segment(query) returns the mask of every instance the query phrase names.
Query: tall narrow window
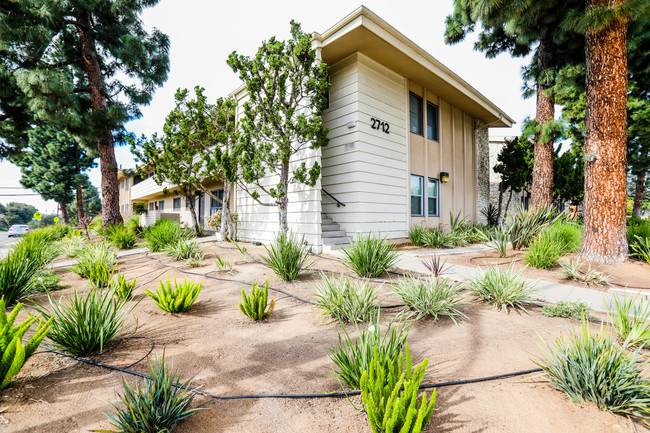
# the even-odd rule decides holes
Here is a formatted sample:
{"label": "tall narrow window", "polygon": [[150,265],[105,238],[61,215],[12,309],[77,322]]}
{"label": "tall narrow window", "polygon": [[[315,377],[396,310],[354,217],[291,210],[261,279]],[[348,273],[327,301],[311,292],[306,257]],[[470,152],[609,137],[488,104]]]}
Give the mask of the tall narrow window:
{"label": "tall narrow window", "polygon": [[411,92],[410,91],[409,98],[410,122],[410,132],[420,135],[423,135],[423,101],[421,97]]}
{"label": "tall narrow window", "polygon": [[429,178],[428,181],[427,198],[428,216],[439,216],[439,188],[438,179]]}
{"label": "tall narrow window", "polygon": [[[223,208],[223,203],[220,201],[213,199],[215,198],[210,197],[210,215],[212,215]],[[219,190],[214,190],[210,192],[221,200],[223,200],[224,190],[222,189],[217,189]]]}
{"label": "tall narrow window", "polygon": [[424,185],[423,187],[424,180],[423,176],[411,175],[411,216],[423,216],[423,193]]}
{"label": "tall narrow window", "polygon": [[438,111],[438,107],[430,102],[427,102],[427,138],[435,141],[439,141],[439,132]]}
{"label": "tall narrow window", "polygon": [[159,202],[158,200],[158,209],[159,211],[163,211],[164,209],[164,204],[165,204],[164,200],[160,200]]}
{"label": "tall narrow window", "polygon": [[155,209],[155,203],[153,202],[149,202],[149,211],[154,211]]}
{"label": "tall narrow window", "polygon": [[181,207],[181,199],[180,197],[178,198],[174,198],[173,201],[173,210],[176,211],[180,211]]}

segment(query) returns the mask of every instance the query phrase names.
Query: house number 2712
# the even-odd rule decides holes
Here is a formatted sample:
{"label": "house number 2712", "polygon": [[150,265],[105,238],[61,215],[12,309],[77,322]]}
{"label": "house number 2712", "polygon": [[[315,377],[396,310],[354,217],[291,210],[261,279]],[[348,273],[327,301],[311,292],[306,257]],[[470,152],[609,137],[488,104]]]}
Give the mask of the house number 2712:
{"label": "house number 2712", "polygon": [[389,131],[389,124],[380,120],[375,118],[371,118],[371,128],[373,129],[380,130],[388,135]]}

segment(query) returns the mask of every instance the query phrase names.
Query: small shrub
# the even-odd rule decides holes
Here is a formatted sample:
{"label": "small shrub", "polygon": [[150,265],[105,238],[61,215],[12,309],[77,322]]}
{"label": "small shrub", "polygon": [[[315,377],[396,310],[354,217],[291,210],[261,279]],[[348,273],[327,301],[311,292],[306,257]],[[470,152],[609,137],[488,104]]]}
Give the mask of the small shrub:
{"label": "small shrub", "polygon": [[423,235],[422,242],[424,246],[431,248],[446,248],[452,246],[453,244],[452,240],[449,234],[445,233],[441,228],[429,228]]}
{"label": "small shrub", "polygon": [[650,305],[645,304],[638,295],[633,298],[621,297],[614,296],[615,311],[611,310],[609,305],[606,305],[608,317],[614,328],[620,340],[625,341],[625,345],[635,347],[642,347],[650,344],[650,313]]}
{"label": "small shrub", "polygon": [[293,235],[289,235],[281,234],[269,247],[265,246],[268,256],[262,256],[262,260],[284,281],[291,281],[296,279],[301,271],[307,264],[309,252],[303,245],[304,239],[300,240]]}
{"label": "small shrub", "polygon": [[637,417],[646,421],[650,420],[650,381],[643,376],[642,367],[638,365],[639,353],[627,351],[614,345],[611,338],[611,331],[601,329],[600,333],[593,335],[587,322],[583,321],[581,333],[577,333],[567,338],[561,335],[552,345],[546,342],[547,352],[540,360],[534,361],[543,369],[547,379],[555,388],[564,392],[575,403],[590,401],[601,409],[628,416]]}
{"label": "small shrub", "polygon": [[478,275],[472,278],[469,282],[469,290],[485,301],[495,306],[498,310],[505,309],[507,312],[509,308],[518,308],[526,311],[525,306],[533,302],[531,283],[520,278],[525,268],[515,272],[514,263],[505,269],[501,269],[494,267],[488,267],[482,275]]}
{"label": "small shrub", "polygon": [[448,269],[446,266],[446,261],[441,261],[440,257],[435,254],[433,254],[431,258],[427,260],[423,259],[420,260],[421,262],[427,269],[432,275],[433,277],[437,278],[444,274]]}
{"label": "small shrub", "polygon": [[389,323],[383,335],[381,333],[379,323],[379,310],[367,326],[361,329],[355,324],[359,336],[354,342],[342,322],[343,334],[339,333],[337,345],[329,350],[329,357],[339,369],[333,369],[336,377],[346,383],[354,389],[359,389],[362,373],[369,370],[371,361],[377,348],[380,355],[388,357],[392,359],[396,357],[404,346],[410,329],[401,319],[396,325],[393,320]]}
{"label": "small shrub", "polygon": [[133,292],[136,285],[136,281],[135,277],[131,282],[128,282],[123,274],[118,274],[116,279],[111,282],[110,287],[115,293],[116,296],[122,299],[127,300],[131,300],[133,297]]}
{"label": "small shrub", "polygon": [[144,237],[148,247],[152,252],[156,252],[164,250],[168,246],[176,243],[181,240],[188,239],[192,236],[180,226],[177,222],[169,220],[158,220],[156,224],[148,228],[144,232]]}
{"label": "small shrub", "polygon": [[496,227],[499,214],[499,210],[494,204],[490,203],[481,209],[481,214],[486,218],[487,224],[491,227]]}
{"label": "small shrub", "polygon": [[425,233],[429,230],[423,222],[410,228],[408,234],[408,238],[412,244],[412,245],[417,246],[422,246],[423,244]]}
{"label": "small shrub", "polygon": [[524,257],[524,262],[528,265],[541,269],[548,269],[554,265],[558,259],[562,256],[565,249],[565,245],[543,232],[531,245]]}
{"label": "small shrub", "polygon": [[[72,234],[61,239],[57,244],[57,249],[64,255],[68,257],[76,257],[82,253],[87,244],[86,240],[81,234],[81,232],[73,232]],[[74,233],[80,233],[78,235]]]}
{"label": "small shrub", "polygon": [[359,276],[372,278],[382,276],[392,266],[398,261],[398,255],[393,246],[386,239],[378,238],[368,235],[359,235],[358,238],[342,251],[344,256],[342,260],[343,263],[354,270]]}
{"label": "small shrub", "polygon": [[563,246],[562,254],[577,253],[582,243],[582,226],[576,223],[568,221],[564,221],[558,223],[552,224],[542,233],[554,240],[559,244]]}
{"label": "small shrub", "polygon": [[180,312],[185,312],[189,310],[197,299],[202,287],[202,283],[196,283],[185,280],[179,285],[175,278],[173,287],[168,275],[166,282],[160,281],[159,286],[155,294],[146,289],[146,294],[153,299],[159,308],[164,311],[173,313]]}
{"label": "small shrub", "polygon": [[223,259],[218,255],[216,255],[216,258],[215,263],[218,271],[226,271],[230,272],[234,269],[232,263],[227,261]]}
{"label": "small shrub", "polygon": [[87,225],[88,230],[97,235],[103,235],[102,218],[103,217],[97,216]]}
{"label": "small shrub", "polygon": [[544,207],[525,209],[522,205],[516,211],[509,214],[507,224],[511,230],[511,238],[513,249],[519,250],[530,245],[538,234],[547,226],[554,223],[559,222],[566,218],[566,214],[558,214],[556,210],[552,207]]}
{"label": "small shrub", "polygon": [[377,296],[377,290],[368,284],[363,284],[351,282],[350,279],[342,275],[338,280],[333,277],[329,278],[324,274],[322,274],[322,284],[317,285],[315,292],[317,306],[322,309],[325,316],[330,316],[346,322],[361,322],[366,320],[372,316]]}
{"label": "small shrub", "polygon": [[63,224],[55,224],[34,230],[24,237],[34,237],[41,238],[51,243],[60,239],[66,236],[72,232],[72,228],[70,226]]}
{"label": "small shrub", "polygon": [[422,397],[418,399],[419,389],[425,374],[428,363],[426,358],[412,370],[412,362],[408,344],[405,345],[406,363],[400,351],[399,356],[391,357],[381,353],[376,349],[368,370],[363,372],[360,385],[362,400],[372,432],[391,432],[420,433],[427,425],[435,408],[436,396],[436,389],[433,390],[428,403],[426,392],[422,392]]}
{"label": "small shrub", "polygon": [[242,303],[239,304],[239,308],[249,319],[256,321],[266,319],[273,311],[275,305],[275,301],[274,297],[269,303],[268,298],[268,290],[269,282],[267,278],[264,289],[260,289],[257,282],[253,282],[250,296],[248,296],[242,288]]}
{"label": "small shrub", "polygon": [[459,310],[459,307],[466,305],[463,301],[459,286],[454,286],[449,279],[443,279],[431,277],[425,281],[407,276],[400,280],[393,287],[393,292],[400,297],[406,306],[417,313],[417,319],[426,316],[430,316],[437,320],[441,316],[448,316],[453,322],[457,324],[457,319],[467,319],[466,315]]}
{"label": "small shrub", "polygon": [[141,235],[143,230],[141,226],[140,225],[140,216],[137,214],[124,223],[125,227],[132,232],[137,235]]}
{"label": "small shrub", "polygon": [[570,318],[576,320],[581,320],[584,318],[588,320],[591,318],[591,310],[584,302],[568,302],[560,301],[555,304],[542,307],[542,314],[547,317],[555,317]]}
{"label": "small shrub", "polygon": [[4,259],[0,260],[0,295],[5,301],[8,306],[12,306],[21,299],[32,293],[34,285],[34,279],[38,274],[42,267],[37,261],[31,260],[27,257],[25,251],[18,251],[10,250],[8,254]]}
{"label": "small shrub", "polygon": [[124,307],[127,300],[118,298],[112,290],[89,289],[84,293],[79,293],[76,289],[70,301],[65,303],[63,297],[57,300],[48,294],[49,309],[43,306],[35,305],[36,309],[48,320],[53,319],[52,327],[47,337],[54,342],[54,346],[76,356],[85,356],[98,351],[101,352],[106,344],[123,335],[127,311]]}
{"label": "small shrub", "polygon": [[177,260],[188,260],[192,259],[198,261],[203,261],[204,255],[200,244],[194,240],[181,239],[165,247],[164,250],[167,255],[176,259]]}
{"label": "small shrub", "polygon": [[14,376],[18,373],[25,363],[33,354],[51,327],[52,319],[46,321],[41,319],[38,323],[35,331],[31,337],[23,344],[23,338],[25,333],[31,326],[37,322],[38,318],[30,315],[26,320],[19,324],[14,326],[15,321],[19,312],[22,308],[22,304],[18,303],[7,317],[5,300],[0,297],[0,361],[0,390],[6,388],[10,383]]}
{"label": "small shrub", "polygon": [[650,264],[650,237],[641,237],[637,235],[633,238],[633,242],[628,245],[632,252],[632,256],[645,261]]}
{"label": "small shrub", "polygon": [[16,244],[10,250],[26,260],[32,261],[38,264],[38,266],[43,267],[56,258],[59,253],[53,240],[51,240],[51,233],[36,231],[26,235]]}
{"label": "small shrub", "polygon": [[114,224],[109,226],[104,229],[104,235],[107,240],[112,244],[119,249],[128,249],[133,248],[137,240],[137,237],[134,231],[123,224]]}
{"label": "small shrub", "polygon": [[643,239],[650,238],[650,221],[635,217],[627,219],[627,237],[629,248],[630,253],[633,253],[632,245],[634,245],[636,241],[637,236]]}
{"label": "small shrub", "polygon": [[60,289],[61,287],[58,283],[60,282],[61,278],[53,272],[49,270],[41,270],[34,276],[33,280],[33,284],[30,291],[32,293],[46,293],[51,291]]}
{"label": "small shrub", "polygon": [[604,284],[608,283],[612,276],[599,272],[597,267],[592,267],[590,263],[586,271],[580,271],[584,264],[578,259],[572,259],[569,261],[560,261],[559,263],[565,276],[568,278],[578,281],[589,283]]}
{"label": "small shrub", "polygon": [[498,253],[498,257],[502,258],[506,257],[507,253],[507,247],[510,242],[511,238],[511,228],[505,225],[500,225],[502,226],[497,227],[490,231],[487,237],[489,242],[485,244],[489,247],[494,249]]}
{"label": "small shrub", "polygon": [[164,355],[160,358],[156,357],[155,366],[149,360],[149,377],[144,379],[144,388],[140,384],[136,389],[132,388],[124,378],[122,382],[124,390],[123,395],[118,395],[119,401],[124,407],[114,403],[116,411],[114,415],[106,415],[115,429],[106,432],[121,433],[129,432],[148,433],[171,432],[177,423],[191,415],[200,408],[189,409],[195,395],[187,390],[191,385],[191,381],[181,382],[181,375],[166,365]]}
{"label": "small shrub", "polygon": [[92,286],[100,288],[107,287],[110,281],[116,266],[117,260],[117,256],[114,252],[110,251],[108,245],[104,243],[95,243],[88,246],[79,256],[75,265],[70,269],[83,278],[88,278]]}

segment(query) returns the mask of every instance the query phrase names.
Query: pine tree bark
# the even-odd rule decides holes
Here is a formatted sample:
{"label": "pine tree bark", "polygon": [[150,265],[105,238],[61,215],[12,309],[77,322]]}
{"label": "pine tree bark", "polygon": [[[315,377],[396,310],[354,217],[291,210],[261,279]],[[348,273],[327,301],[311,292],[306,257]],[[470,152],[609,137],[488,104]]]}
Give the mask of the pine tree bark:
{"label": "pine tree bark", "polygon": [[[97,141],[100,160],[100,168],[102,176],[102,227],[123,222],[119,206],[119,193],[117,177],[117,166],[114,148],[114,139],[110,127],[100,133]],[[90,12],[82,9],[77,19],[79,23],[78,30],[80,35],[83,65],[87,77],[91,103],[93,110],[100,113],[109,123],[107,99],[101,70],[92,33],[92,26]]]}
{"label": "pine tree bark", "polygon": [[[625,262],[628,252],[626,233],[627,160],[626,143],[627,67],[627,23],[620,19],[615,19],[600,30],[589,28],[586,33],[586,119],[584,216],[583,241],[578,256],[586,260],[604,263]],[[617,6],[626,0],[586,0],[587,11],[598,6]]]}
{"label": "pine tree bark", "polygon": [[85,226],[85,217],[83,197],[83,193],[82,186],[79,184],[77,187],[76,195],[77,201],[77,212],[78,226],[81,227]]}
{"label": "pine tree bark", "polygon": [[633,208],[632,215],[636,217],[640,217],[645,189],[646,173],[641,174],[637,175],[635,185],[635,192]]}
{"label": "pine tree bark", "polygon": [[[553,141],[542,142],[541,132],[535,136],[534,153],[533,176],[531,196],[531,207],[536,208],[550,206],[552,202],[553,176]],[[538,78],[537,86],[536,119],[541,129],[550,121],[554,120],[554,97],[546,93],[549,86],[544,82]],[[555,45],[551,37],[549,36],[540,41],[537,53],[537,63],[540,71],[544,71],[552,66]]]}
{"label": "pine tree bark", "polygon": [[69,224],[69,219],[67,210],[66,205],[65,203],[59,203],[59,206],[61,210],[61,217],[64,224]]}

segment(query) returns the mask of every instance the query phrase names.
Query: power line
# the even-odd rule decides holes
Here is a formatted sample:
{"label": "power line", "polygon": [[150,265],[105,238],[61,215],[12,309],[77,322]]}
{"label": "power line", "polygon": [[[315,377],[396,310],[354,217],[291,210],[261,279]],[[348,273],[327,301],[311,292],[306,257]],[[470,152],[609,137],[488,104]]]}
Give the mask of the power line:
{"label": "power line", "polygon": [[38,196],[41,194],[0,194],[0,196],[4,196],[2,197],[9,196]]}

